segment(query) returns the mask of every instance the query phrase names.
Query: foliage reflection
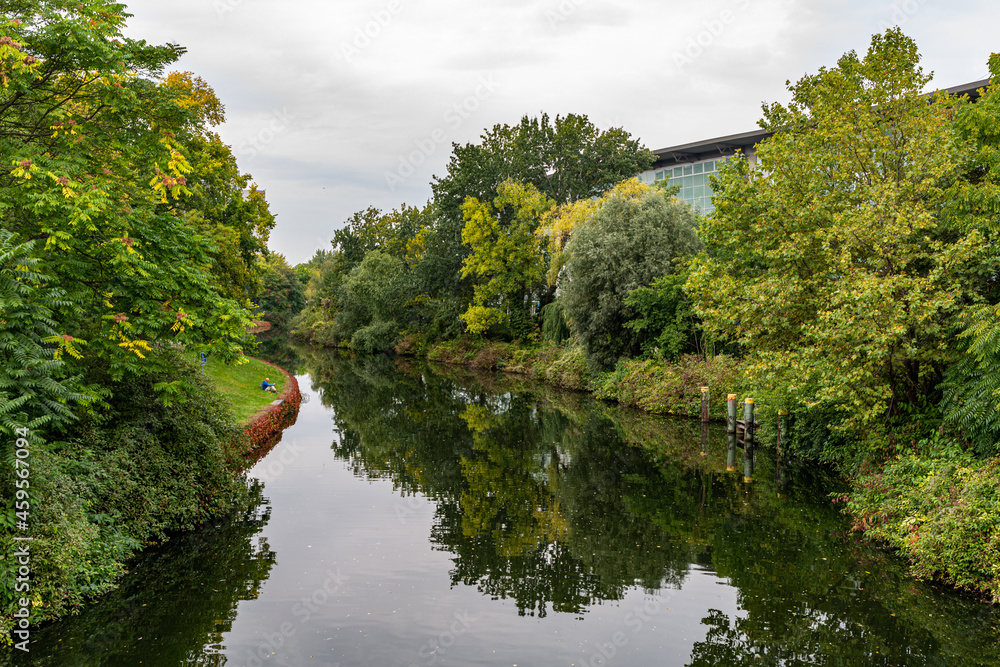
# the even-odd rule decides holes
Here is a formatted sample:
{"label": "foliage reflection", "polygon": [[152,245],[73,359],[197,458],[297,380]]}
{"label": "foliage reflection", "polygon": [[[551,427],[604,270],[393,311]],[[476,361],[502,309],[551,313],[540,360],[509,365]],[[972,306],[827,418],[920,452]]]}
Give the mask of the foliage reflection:
{"label": "foliage reflection", "polygon": [[673,421],[618,408],[512,377],[480,376],[460,368],[441,369],[384,357],[345,358],[334,353],[303,352],[318,392],[332,410],[341,437],[333,448],[361,478],[389,479],[403,496],[422,494],[437,504],[431,542],[454,555],[451,583],[472,586],[494,599],[513,599],[521,615],[583,614],[600,602],[620,600],[628,589],[682,588],[691,568],[711,569],[738,589],[736,617],[712,609],[702,621],[708,632],[691,653],[691,665],[896,664],[999,664],[997,615],[984,604],[910,580],[896,559],[850,537],[844,520],[827,499],[834,483],[820,470],[759,456],[755,485],[744,485],[742,475],[726,474],[726,435],[712,424],[707,455],[702,456],[701,425],[690,421]]}

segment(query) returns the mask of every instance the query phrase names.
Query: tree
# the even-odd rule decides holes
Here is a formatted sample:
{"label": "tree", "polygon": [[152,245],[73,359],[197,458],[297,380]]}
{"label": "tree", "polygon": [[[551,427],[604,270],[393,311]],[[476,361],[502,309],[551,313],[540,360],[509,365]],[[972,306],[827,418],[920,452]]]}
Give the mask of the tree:
{"label": "tree", "polygon": [[738,342],[755,360],[752,371],[761,390],[780,392],[788,407],[838,411],[842,426],[861,438],[884,439],[886,421],[934,394],[945,365],[951,360],[950,321],[972,290],[972,271],[982,255],[982,235],[964,231],[942,214],[965,155],[951,119],[959,102],[942,92],[926,98],[922,90],[930,78],[921,71],[915,43],[895,28],[874,36],[864,59],[849,51],[832,70],[823,68],[790,86],[791,103],[766,105],[761,126],[774,134],[757,146],[757,166],[753,169],[742,155],[727,163],[713,186],[715,209],[700,226],[708,250],[697,262],[687,286],[710,333]]}
{"label": "tree", "polygon": [[368,352],[391,349],[396,342],[405,305],[408,299],[403,284],[404,265],[400,259],[378,250],[367,253],[359,265],[352,269],[340,290],[340,308],[335,317],[335,328],[340,338],[350,339],[352,348]]}
{"label": "tree", "polygon": [[156,47],[122,36],[125,18],[120,4],[99,0],[9,2],[0,29],[0,66],[6,86],[0,89],[0,153],[6,157],[0,168],[0,225],[25,240],[37,240],[38,270],[65,291],[65,300],[75,308],[55,312],[66,334],[89,342],[83,361],[68,359],[67,364],[104,366],[116,377],[142,371],[147,353],[155,343],[190,342],[230,357],[241,354],[249,318],[241,304],[220,295],[218,282],[211,272],[213,245],[190,225],[176,202],[191,192],[186,183],[192,169],[181,139],[202,132],[203,119],[173,88],[155,80],[184,50],[174,45]]}
{"label": "tree", "polygon": [[264,270],[261,279],[261,289],[257,302],[261,312],[259,316],[271,323],[272,327],[282,333],[287,333],[292,319],[305,307],[305,287],[280,253],[270,253],[263,261]]}
{"label": "tree", "polygon": [[546,274],[547,283],[552,287],[556,287],[568,256],[566,252],[566,247],[572,237],[573,230],[581,223],[593,214],[598,204],[596,199],[581,199],[560,205],[556,208],[547,212],[543,217],[537,233],[544,238],[550,258],[549,267]]}
{"label": "tree", "polygon": [[689,274],[685,269],[656,279],[650,286],[635,289],[624,299],[624,306],[637,315],[625,323],[625,327],[635,333],[637,344],[645,355],[662,359],[677,360],[683,353],[701,353],[702,349],[697,334],[698,325],[692,311],[690,302],[683,289]]}
{"label": "tree", "polygon": [[670,191],[644,185],[633,179],[618,185],[600,200],[593,214],[577,226],[566,249],[569,256],[565,266],[567,277],[561,288],[561,296],[574,331],[586,348],[588,363],[594,371],[608,370],[622,355],[639,353],[639,338],[625,326],[634,314],[624,303],[629,294],[674,271],[680,259],[701,249],[701,244],[696,234],[697,218],[689,205],[671,196]]}
{"label": "tree", "polygon": [[534,185],[539,191],[560,204],[601,194],[623,179],[632,177],[650,166],[656,157],[620,128],[612,128],[602,132],[584,115],[569,114],[552,122],[547,114],[534,118],[524,116],[517,126],[497,125],[485,133],[480,144],[455,145],[446,176],[432,181],[435,200],[444,216],[458,218],[467,196],[482,200],[492,196],[502,182],[513,178]]}
{"label": "tree", "polygon": [[184,154],[191,166],[191,172],[186,179],[187,195],[176,202],[175,206],[184,213],[189,224],[211,239],[214,245],[212,273],[218,278],[217,285],[220,292],[234,299],[242,301],[258,293],[261,267],[258,260],[266,252],[269,235],[275,224],[263,191],[259,190],[249,174],[241,174],[230,146],[223,143],[219,135],[207,129],[225,122],[225,108],[210,85],[200,77],[190,72],[172,72],[160,82],[165,93],[173,95],[176,104],[195,116],[199,122],[186,126],[178,136]]}
{"label": "tree", "polygon": [[996,240],[1000,230],[1000,54],[993,54],[988,61],[992,79],[990,87],[982,91],[976,104],[961,107],[955,121],[960,137],[972,143],[974,151],[965,170],[965,176],[956,183],[949,201],[959,224],[965,229],[983,234],[989,241],[990,250],[979,276],[979,291],[985,301],[968,310],[961,319],[963,330],[959,337],[963,355],[945,374],[943,404],[946,420],[962,429],[980,455],[991,455],[1000,451],[1000,425],[995,418],[1000,400],[1000,307],[996,277],[999,258],[996,252]]}
{"label": "tree", "polygon": [[435,177],[431,184],[434,195],[435,215],[433,225],[428,231],[424,260],[437,276],[443,277],[430,296],[441,301],[442,307],[434,327],[445,331],[453,330],[454,316],[466,310],[473,297],[468,281],[458,279],[470,247],[463,244],[462,231],[465,226],[462,208],[467,198],[472,197],[482,202],[492,200],[501,184],[511,178],[532,186],[558,204],[597,196],[623,179],[632,177],[650,166],[656,157],[623,130],[615,127],[601,132],[585,115],[570,114],[553,120],[546,114],[533,118],[524,116],[517,125],[497,125],[484,132],[479,143],[454,146],[445,177]]}
{"label": "tree", "polygon": [[536,233],[541,217],[556,204],[532,186],[509,179],[500,185],[492,204],[469,197],[463,206],[463,215],[466,223],[462,233],[463,241],[473,250],[463,263],[462,276],[476,278],[473,305],[461,316],[470,332],[481,334],[496,324],[508,329],[517,337],[527,337],[531,332],[526,311],[534,289],[544,273],[545,261],[541,239]]}

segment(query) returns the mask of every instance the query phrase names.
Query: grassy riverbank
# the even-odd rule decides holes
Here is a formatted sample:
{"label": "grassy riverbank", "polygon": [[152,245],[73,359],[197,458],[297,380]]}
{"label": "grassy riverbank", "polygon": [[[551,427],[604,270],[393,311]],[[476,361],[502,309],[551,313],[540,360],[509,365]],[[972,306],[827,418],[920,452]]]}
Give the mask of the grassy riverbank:
{"label": "grassy riverbank", "polygon": [[[854,519],[855,529],[905,556],[915,577],[935,579],[1000,601],[1000,458],[980,460],[963,451],[959,444],[938,432],[938,436],[910,444],[892,457],[858,470],[841,469],[851,484],[851,493],[837,500]],[[620,362],[614,371],[593,376],[588,373],[583,351],[579,346],[535,345],[528,346],[467,338],[423,346],[419,339],[409,338],[397,347],[397,352],[425,357],[430,361],[520,374],[569,389],[592,392],[595,397],[654,413],[693,417],[700,416],[701,386],[710,386],[711,414],[721,419],[725,414],[726,393],[736,393],[740,399],[753,395],[741,360],[721,355],[707,362],[691,355],[676,362],[634,359]],[[815,429],[805,426],[800,443],[786,443],[810,456]]]}
{"label": "grassy riverbank", "polygon": [[[0,633],[7,638],[21,597],[31,600],[31,625],[61,617],[114,587],[134,553],[179,531],[189,530],[213,518],[236,510],[246,503],[247,487],[240,473],[250,441],[221,391],[192,361],[169,349],[157,349],[149,355],[159,372],[118,379],[105,377],[106,407],[101,413],[85,414],[59,436],[33,446],[28,461],[31,494],[27,536],[31,538],[31,587],[16,594],[11,570],[0,573],[3,594]],[[13,554],[13,533],[0,533],[0,546]],[[13,472],[9,468],[0,483],[13,489]],[[168,399],[162,388],[180,388]],[[14,511],[12,502],[5,517],[10,521]]]}
{"label": "grassy riverbank", "polygon": [[[227,364],[217,359],[209,359],[204,369],[221,398],[230,406],[236,419],[241,423],[248,423],[251,417],[271,403],[280,394],[285,390],[287,383],[284,373],[267,363],[251,358],[244,364]],[[277,393],[266,392],[261,389],[261,381],[268,377],[277,389]]]}
{"label": "grassy riverbank", "polygon": [[[207,520],[232,512],[245,505],[248,491],[241,474],[253,439],[246,431],[252,417],[266,407],[290,384],[283,371],[255,358],[238,366],[211,359],[203,368],[189,356],[163,349],[154,353],[163,371],[158,374],[120,380],[107,379],[107,414],[84,416],[59,439],[33,449],[29,462],[32,512],[29,525],[32,577],[30,590],[20,594],[31,600],[31,625],[59,618],[111,589],[127,570],[130,557],[148,545],[164,541],[172,533],[192,529]],[[5,595],[0,616],[0,635],[8,638],[20,597],[15,598],[11,574],[1,575]],[[156,388],[163,386],[184,386],[168,401]],[[268,376],[278,388],[279,394],[261,391],[260,382]],[[14,547],[11,533],[2,533],[0,543],[11,554]],[[5,518],[12,522],[12,507]]]}
{"label": "grassy riverbank", "polygon": [[740,360],[726,356],[718,356],[707,362],[697,356],[686,356],[676,363],[653,360],[632,359],[620,362],[615,371],[593,375],[588,370],[583,349],[578,345],[526,345],[468,338],[446,341],[428,346],[421,346],[418,339],[410,338],[397,346],[397,353],[423,356],[433,362],[465,365],[474,368],[521,374],[568,389],[591,392],[598,398],[653,413],[695,417],[700,415],[701,387],[710,386],[711,414],[716,418],[723,418],[726,412],[726,393],[737,393],[741,399],[748,395]]}

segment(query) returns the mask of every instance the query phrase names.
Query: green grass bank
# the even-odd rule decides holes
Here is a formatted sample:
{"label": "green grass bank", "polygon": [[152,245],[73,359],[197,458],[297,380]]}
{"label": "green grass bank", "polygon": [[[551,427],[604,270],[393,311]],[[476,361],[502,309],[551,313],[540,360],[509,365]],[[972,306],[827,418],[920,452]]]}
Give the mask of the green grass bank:
{"label": "green grass bank", "polygon": [[[249,423],[252,417],[266,407],[287,389],[289,383],[284,373],[275,367],[265,362],[250,357],[245,364],[227,364],[220,360],[210,358],[203,368],[221,397],[232,408],[235,418],[241,423]],[[277,393],[266,392],[261,389],[261,383],[266,378],[270,378],[271,383],[277,387]]]}

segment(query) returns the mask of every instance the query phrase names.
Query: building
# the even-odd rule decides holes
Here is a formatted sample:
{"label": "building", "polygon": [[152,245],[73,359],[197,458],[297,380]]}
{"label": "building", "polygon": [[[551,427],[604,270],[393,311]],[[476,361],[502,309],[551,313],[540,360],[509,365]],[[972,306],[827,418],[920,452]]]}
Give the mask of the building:
{"label": "building", "polygon": [[[651,168],[637,175],[642,182],[650,183],[667,178],[672,185],[680,185],[679,197],[688,202],[701,214],[707,214],[714,209],[711,199],[709,175],[716,173],[721,163],[731,156],[738,150],[748,157],[751,165],[755,163],[756,145],[771,134],[763,130],[756,130],[661,149],[653,151],[657,158]],[[968,95],[973,102],[978,99],[980,89],[989,85],[989,78],[945,89],[949,94]]]}

